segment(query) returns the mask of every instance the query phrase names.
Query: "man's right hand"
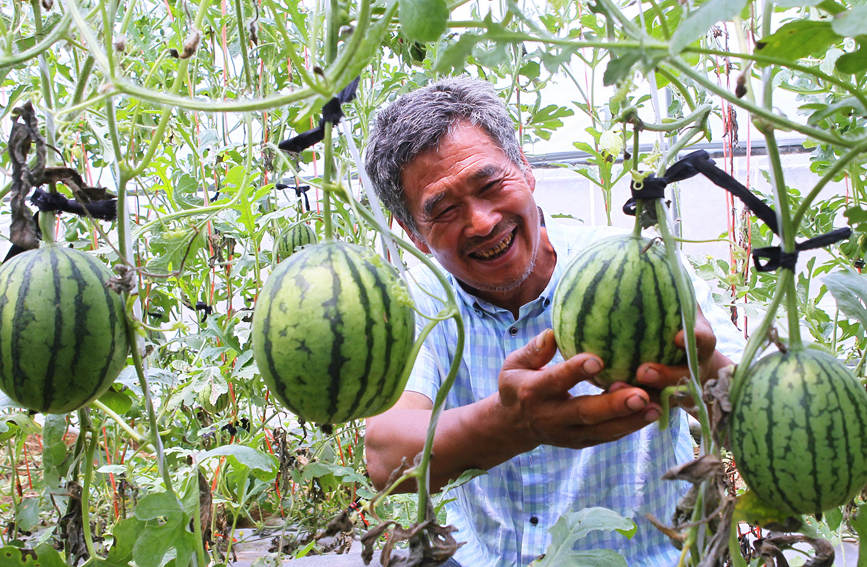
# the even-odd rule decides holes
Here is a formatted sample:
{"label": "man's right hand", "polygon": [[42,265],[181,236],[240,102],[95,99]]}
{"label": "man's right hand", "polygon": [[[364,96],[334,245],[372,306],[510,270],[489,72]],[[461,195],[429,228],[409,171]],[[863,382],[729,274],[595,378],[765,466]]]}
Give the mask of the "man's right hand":
{"label": "man's right hand", "polygon": [[640,429],[659,418],[661,407],[652,402],[646,391],[623,383],[614,384],[605,392],[596,395],[572,396],[568,391],[579,382],[591,378],[602,369],[602,361],[592,354],[582,353],[557,364],[546,366],[554,356],[557,348],[552,330],[548,328],[523,347],[508,355],[499,376],[499,401],[504,411],[511,414],[509,420],[530,445],[547,444],[578,449],[615,440]]}
{"label": "man's right hand", "polygon": [[[430,473],[430,488],[436,490],[468,468],[488,469],[543,444],[575,448],[582,448],[618,439],[656,420],[660,410],[645,390],[618,383],[598,395],[572,396],[568,390],[578,382],[592,377],[602,366],[598,358],[588,354],[579,354],[566,361],[548,366],[556,351],[553,332],[549,329],[507,357],[499,376],[499,391],[468,405],[448,409],[441,414],[436,429]],[[367,420],[365,451],[369,474],[377,488],[382,488],[392,472],[404,458],[410,462],[423,446],[431,415],[432,401],[420,393],[407,390],[392,408]],[[412,490],[414,486],[404,483],[398,490]]]}

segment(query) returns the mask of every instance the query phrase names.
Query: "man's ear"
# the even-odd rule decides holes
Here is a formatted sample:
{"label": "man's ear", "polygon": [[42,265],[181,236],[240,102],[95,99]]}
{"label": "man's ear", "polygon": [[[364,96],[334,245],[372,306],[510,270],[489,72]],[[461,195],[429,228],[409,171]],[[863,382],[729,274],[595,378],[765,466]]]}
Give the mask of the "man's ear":
{"label": "man's ear", "polygon": [[404,231],[413,243],[421,252],[425,254],[429,254],[430,250],[422,238],[416,234],[413,230],[409,229],[405,223],[395,217],[399,225]]}
{"label": "man's ear", "polygon": [[536,182],[533,174],[532,169],[522,150],[521,150],[520,154],[522,163],[524,167],[523,172],[525,178],[530,188],[531,192],[535,191],[535,186]]}

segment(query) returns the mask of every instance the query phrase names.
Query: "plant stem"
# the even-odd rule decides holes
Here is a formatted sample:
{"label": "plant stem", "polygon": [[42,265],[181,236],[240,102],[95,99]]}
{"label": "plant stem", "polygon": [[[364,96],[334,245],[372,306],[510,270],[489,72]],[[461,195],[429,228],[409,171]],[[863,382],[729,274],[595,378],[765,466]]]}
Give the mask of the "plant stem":
{"label": "plant stem", "polygon": [[248,45],[245,28],[242,4],[240,0],[234,0],[240,47],[242,58],[242,65],[246,84],[249,89],[253,84],[250,68],[251,66],[248,51]]}
{"label": "plant stem", "polygon": [[828,143],[850,148],[864,140],[862,139],[851,139],[839,137],[824,130],[807,126],[791,120],[775,113],[771,110],[751,103],[746,100],[738,98],[734,93],[715,84],[690,65],[675,57],[671,57],[664,62],[692,79],[702,87],[736,106],[764,119],[779,128],[793,130],[822,142]]}
{"label": "plant stem", "polygon": [[99,559],[95,551],[91,530],[89,516],[89,496],[93,474],[93,461],[98,440],[94,430],[91,425],[90,419],[86,409],[82,408],[78,412],[81,430],[80,435],[85,436],[90,435],[90,440],[85,451],[84,476],[81,488],[80,502],[81,514],[82,532],[88,554],[92,561]]}
{"label": "plant stem", "polygon": [[[66,13],[50,32],[46,35],[37,43],[28,49],[12,55],[5,55],[0,58],[0,69],[7,67],[11,67],[27,61],[41,54],[48,49],[55,43],[63,38],[70,26],[72,19],[69,13]],[[38,26],[41,28],[41,21]]]}
{"label": "plant stem", "polygon": [[98,409],[107,416],[111,418],[127,435],[138,443],[143,444],[150,444],[150,441],[145,437],[141,435],[129,426],[124,419],[110,408],[97,399],[90,402],[92,406]]}
{"label": "plant stem", "polygon": [[[780,231],[782,253],[790,254],[795,252],[795,236],[798,227],[792,221],[790,214],[788,195],[780,156],[773,129],[768,129],[765,133],[769,161],[771,162],[772,176],[776,198],[778,227]],[[791,348],[797,348],[801,346],[800,324],[795,283],[794,268],[781,267],[778,277],[778,285],[787,290],[786,297],[786,304],[788,320],[789,341]],[[770,95],[766,93],[766,105],[770,102]]]}

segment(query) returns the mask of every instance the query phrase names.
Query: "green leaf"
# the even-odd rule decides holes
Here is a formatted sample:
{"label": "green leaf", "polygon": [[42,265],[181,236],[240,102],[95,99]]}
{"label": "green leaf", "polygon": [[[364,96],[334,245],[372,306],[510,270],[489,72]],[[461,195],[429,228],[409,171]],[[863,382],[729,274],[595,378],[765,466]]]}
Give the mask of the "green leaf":
{"label": "green leaf", "polygon": [[607,86],[616,84],[629,77],[633,68],[642,59],[642,54],[637,50],[633,50],[619,57],[612,57],[609,61],[603,75],[603,84]]}
{"label": "green leaf", "polygon": [[840,310],[846,317],[857,320],[866,330],[867,328],[867,290],[867,275],[839,272],[824,277],[823,282],[834,297]]}
{"label": "green leaf", "polygon": [[464,33],[457,41],[450,44],[444,49],[440,53],[434,65],[434,71],[441,73],[458,73],[464,70],[466,59],[471,54],[473,49],[477,42],[481,41],[481,35],[470,33]]}
{"label": "green leaf", "polygon": [[399,0],[399,20],[403,31],[410,40],[421,42],[429,42],[436,41],[445,31],[449,15],[449,11],[445,0]]}
{"label": "green leaf", "polygon": [[772,34],[757,42],[757,54],[786,59],[793,61],[809,56],[823,57],[830,46],[840,41],[840,37],[832,30],[830,21],[821,21],[797,20],[785,24]]}
{"label": "green leaf", "polygon": [[275,475],[277,471],[277,463],[274,457],[248,446],[234,444],[217,447],[206,452],[199,454],[198,461],[201,462],[209,458],[224,456],[228,457],[233,463],[242,465],[252,469],[261,471],[271,475]]}
{"label": "green leaf", "polygon": [[848,224],[852,226],[863,222],[867,222],[867,208],[854,206],[847,209],[844,213],[848,221]]}
{"label": "green leaf", "polygon": [[682,51],[685,47],[704,36],[716,22],[730,20],[739,14],[746,4],[746,0],[709,0],[688,16],[677,28],[671,37],[670,46],[670,53],[676,54]]}
{"label": "green leaf", "polygon": [[34,550],[24,550],[12,546],[8,546],[0,548],[0,564],[4,567],[67,567],[66,563],[60,554],[48,544],[43,543]]}
{"label": "green leaf", "polygon": [[150,520],[165,517],[170,519],[179,518],[183,515],[179,502],[173,494],[166,492],[150,493],[138,501],[134,513],[135,517],[141,520]]}
{"label": "green leaf", "polygon": [[120,520],[112,528],[113,543],[109,551],[106,561],[113,564],[122,565],[128,564],[132,557],[132,551],[136,540],[139,534],[143,532],[145,524],[136,518],[132,517]]}
{"label": "green leaf", "polygon": [[104,404],[116,413],[123,416],[133,405],[133,401],[128,394],[126,390],[120,392],[113,387],[107,390],[103,395],[99,397],[99,401]]}
{"label": "green leaf", "polygon": [[846,74],[856,74],[867,70],[867,37],[861,36],[858,40],[858,49],[854,52],[845,53],[836,59],[835,68],[838,72]]}
{"label": "green leaf", "polygon": [[858,543],[859,555],[858,566],[863,567],[867,560],[867,503],[862,502],[857,508],[855,514],[853,514],[850,520],[850,524],[858,536],[859,544]]}
{"label": "green leaf", "polygon": [[832,30],[839,35],[846,37],[855,37],[863,34],[865,30],[865,22],[867,22],[867,5],[854,6],[850,9],[835,16],[831,23]]}
{"label": "green leaf", "polygon": [[177,521],[167,523],[157,527],[149,527],[140,534],[133,547],[132,556],[138,567],[159,567],[162,563],[163,558],[168,550],[175,546],[177,538],[183,535],[184,531],[179,517]]}
{"label": "green leaf", "polygon": [[29,532],[39,524],[39,502],[38,498],[32,497],[25,497],[15,507],[15,519],[18,529]]}
{"label": "green leaf", "polygon": [[592,507],[573,512],[568,512],[560,517],[550,531],[552,539],[542,559],[532,564],[537,567],[584,566],[591,567],[626,567],[627,563],[623,557],[615,551],[605,549],[576,551],[572,549],[577,541],[584,538],[592,531],[617,531],[630,539],[638,529],[634,522],[609,509],[600,507]]}

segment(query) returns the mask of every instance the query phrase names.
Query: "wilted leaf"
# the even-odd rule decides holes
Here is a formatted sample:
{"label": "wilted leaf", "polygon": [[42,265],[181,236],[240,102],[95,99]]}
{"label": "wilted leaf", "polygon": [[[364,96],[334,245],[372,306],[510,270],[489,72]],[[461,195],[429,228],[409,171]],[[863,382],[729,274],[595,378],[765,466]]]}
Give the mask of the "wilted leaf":
{"label": "wilted leaf", "polygon": [[429,42],[437,40],[445,30],[449,15],[449,11],[445,0],[399,0],[399,18],[402,30],[410,40],[421,42]]}

